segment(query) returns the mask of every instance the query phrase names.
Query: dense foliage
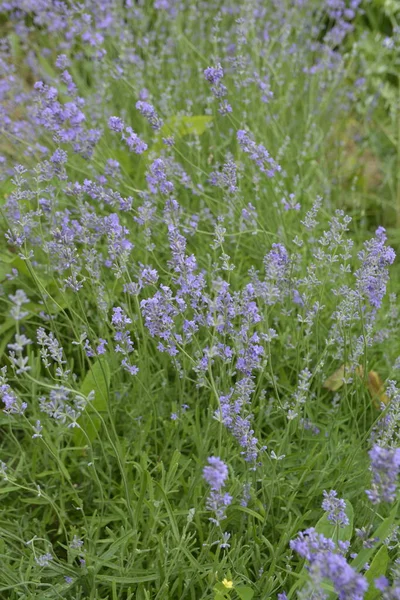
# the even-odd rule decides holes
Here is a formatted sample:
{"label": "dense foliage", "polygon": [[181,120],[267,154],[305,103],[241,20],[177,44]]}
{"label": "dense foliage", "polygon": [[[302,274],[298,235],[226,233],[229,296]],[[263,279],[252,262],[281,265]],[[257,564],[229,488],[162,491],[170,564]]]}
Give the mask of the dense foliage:
{"label": "dense foliage", "polygon": [[0,282],[0,428],[1,434],[0,597],[14,599],[279,599],[395,600],[400,598],[399,516],[400,430],[400,311],[396,257],[400,219],[400,5],[392,0],[254,0],[219,2],[176,0],[1,0],[0,5],[0,177],[1,201]]}

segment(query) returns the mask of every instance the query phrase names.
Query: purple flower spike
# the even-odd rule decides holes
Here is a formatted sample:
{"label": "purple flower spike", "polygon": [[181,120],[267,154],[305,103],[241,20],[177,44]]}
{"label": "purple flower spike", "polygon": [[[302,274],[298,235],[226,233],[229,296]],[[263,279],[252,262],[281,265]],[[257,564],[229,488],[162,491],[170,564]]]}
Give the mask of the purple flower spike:
{"label": "purple flower spike", "polygon": [[400,448],[386,448],[375,445],[369,453],[371,460],[372,482],[372,489],[365,491],[373,504],[377,504],[383,501],[388,502],[394,502],[396,498],[397,484],[397,480],[400,470]]}
{"label": "purple flower spike", "polygon": [[339,525],[340,527],[344,527],[349,524],[349,520],[345,512],[346,507],[346,503],[344,500],[337,497],[337,493],[334,489],[329,492],[323,491],[324,499],[322,503],[322,508],[328,513],[327,518],[331,523]]}
{"label": "purple flower spike", "polygon": [[212,490],[220,490],[223,486],[228,476],[228,468],[226,464],[218,457],[209,457],[208,460],[209,466],[204,467],[203,472],[203,476],[206,481],[210,486]]}

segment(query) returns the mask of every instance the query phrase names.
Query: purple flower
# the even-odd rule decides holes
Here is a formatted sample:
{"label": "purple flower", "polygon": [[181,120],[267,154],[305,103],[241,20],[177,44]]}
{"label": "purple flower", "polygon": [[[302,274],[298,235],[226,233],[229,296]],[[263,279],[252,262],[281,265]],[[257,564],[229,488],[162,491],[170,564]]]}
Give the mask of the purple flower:
{"label": "purple flower", "polygon": [[127,372],[131,375],[134,376],[138,374],[139,370],[139,368],[135,365],[130,364],[127,358],[124,358],[121,363],[121,365],[124,369]]}
{"label": "purple flower", "polygon": [[386,448],[376,445],[370,450],[369,455],[371,460],[372,482],[372,488],[366,492],[370,500],[373,504],[377,504],[381,502],[394,502],[396,498],[397,484],[397,480],[400,470],[400,448]]}
{"label": "purple flower", "polygon": [[41,438],[42,438],[42,433],[43,428],[40,420],[36,420],[36,423],[33,427],[34,434],[32,435],[32,439]]}
{"label": "purple flower", "polygon": [[119,175],[120,175],[120,165],[118,161],[114,159],[107,159],[104,171],[105,175],[115,178]]}
{"label": "purple flower", "polygon": [[148,121],[151,126],[155,131],[160,130],[163,125],[163,122],[158,115],[153,105],[147,102],[143,101],[139,101],[136,103],[136,107],[139,111]]}
{"label": "purple flower", "polygon": [[309,571],[314,587],[322,593],[321,583],[324,578],[329,579],[333,584],[335,591],[338,595],[339,600],[363,600],[365,593],[368,588],[368,584],[366,579],[355,571],[347,562],[342,553],[347,548],[336,547],[335,543],[321,534],[317,533],[313,527],[309,529],[299,533],[298,537],[290,542],[290,547],[302,557],[309,561],[310,564]]}
{"label": "purple flower", "polygon": [[241,506],[246,507],[247,507],[249,502],[251,498],[251,492],[250,494],[251,488],[251,484],[247,483],[243,485],[242,496],[242,497],[240,501]]}
{"label": "purple flower", "polygon": [[210,486],[211,490],[206,503],[206,509],[214,513],[214,517],[210,517],[210,521],[218,525],[225,517],[226,508],[232,503],[232,497],[230,494],[222,492],[222,489],[228,476],[228,466],[218,457],[212,457],[214,456],[208,458],[208,466],[204,467],[203,472],[203,477]]}
{"label": "purple flower", "polygon": [[387,238],[384,227],[379,227],[376,231],[376,237],[364,243],[364,250],[360,251],[358,256],[362,263],[360,267],[355,274],[357,281],[358,290],[365,296],[373,307],[377,309],[381,306],[386,290],[386,286],[389,278],[388,271],[388,266],[394,262],[395,258],[395,252],[391,247],[384,245]]}
{"label": "purple flower", "polygon": [[153,285],[157,282],[159,277],[156,269],[153,269],[149,267],[144,267],[146,268],[143,268],[140,275],[142,282],[143,285]]}
{"label": "purple flower", "polygon": [[39,556],[34,559],[39,566],[44,567],[48,566],[53,559],[53,557],[51,553],[47,553],[45,554]]}
{"label": "purple flower", "polygon": [[243,449],[241,453],[247,462],[255,463],[258,453],[258,439],[254,436],[254,431],[251,425],[251,415],[248,409],[255,386],[252,377],[245,377],[238,381],[228,394],[219,396],[220,408],[215,413],[215,418],[221,421],[232,433]]}
{"label": "purple flower", "polygon": [[210,521],[219,527],[221,521],[226,518],[226,508],[231,504],[232,500],[232,496],[229,494],[214,490],[211,491],[207,499],[206,505],[206,509],[214,513],[214,517],[210,517]]}
{"label": "purple flower", "polygon": [[[87,118],[83,109],[85,102],[83,98],[74,96],[73,101],[62,103],[58,98],[58,94],[57,89],[48,86],[39,81],[34,86],[35,93],[34,97],[35,103],[32,111],[35,124],[40,126],[49,131],[53,132],[55,141],[70,144],[75,152],[87,159],[91,157],[94,149],[102,134],[101,129],[95,129],[87,128],[86,123]],[[63,77],[67,84],[70,93],[75,95],[75,85],[67,72]]]}
{"label": "purple flower", "polygon": [[257,165],[261,172],[266,174],[269,177],[273,177],[275,173],[281,171],[281,167],[269,154],[265,147],[261,144],[256,145],[256,143],[245,130],[238,130],[237,137],[238,142],[242,150],[249,155],[251,160]]}
{"label": "purple flower", "polygon": [[223,77],[224,76],[224,72],[222,67],[220,63],[218,63],[216,67],[207,67],[204,71],[204,75],[206,80],[210,83],[214,85],[219,83]]}
{"label": "purple flower", "polygon": [[376,589],[380,591],[384,591],[389,585],[389,582],[387,578],[383,575],[378,578],[374,580],[374,584]]}
{"label": "purple flower", "polygon": [[268,305],[273,305],[284,300],[285,296],[291,293],[288,283],[289,279],[290,259],[289,255],[285,247],[281,244],[273,244],[271,249],[264,258],[265,280],[260,280],[254,271],[253,276],[252,284],[255,296],[260,298]]}
{"label": "purple flower", "polygon": [[296,194],[291,193],[290,195],[289,193],[289,198],[282,198],[281,203],[283,204],[285,211],[294,210],[298,211],[302,208],[301,207],[300,203],[296,202],[295,195]]}
{"label": "purple flower", "polygon": [[124,123],[121,118],[114,116],[113,116],[109,118],[108,123],[109,128],[113,131],[118,132],[122,132],[124,129]]}
{"label": "purple flower", "polygon": [[234,194],[238,191],[237,182],[237,166],[232,156],[228,155],[226,162],[223,166],[221,171],[215,171],[210,174],[210,183],[215,186],[219,187],[225,190],[230,194]]}
{"label": "purple flower", "polygon": [[51,157],[50,161],[55,164],[65,164],[67,161],[68,156],[66,152],[62,149],[58,148]]}
{"label": "purple flower", "polygon": [[159,191],[165,195],[169,195],[173,191],[174,187],[173,183],[170,181],[168,179],[166,171],[166,165],[163,159],[158,158],[151,163],[149,171],[146,176],[147,182],[148,182],[151,193],[155,194]]}
{"label": "purple flower", "polygon": [[30,313],[22,310],[22,306],[29,303],[29,299],[23,289],[17,289],[14,295],[12,293],[8,296],[12,303],[12,307],[10,311],[10,315],[14,320],[19,321],[23,319]]}
{"label": "purple flower", "polygon": [[117,308],[113,308],[113,313],[111,321],[113,325],[117,326],[118,327],[125,326],[131,323],[131,318],[127,317],[125,313],[121,307],[115,307]]}
{"label": "purple flower", "polygon": [[219,541],[219,548],[224,549],[229,549],[230,547],[229,540],[231,536],[232,535],[228,532],[224,532],[222,536],[222,540]]}
{"label": "purple flower", "polygon": [[296,552],[302,557],[312,562],[317,554],[323,552],[333,552],[335,549],[335,545],[333,541],[320,534],[313,527],[299,533],[296,539],[290,542],[290,548]]}
{"label": "purple flower", "polygon": [[232,112],[232,107],[230,103],[225,99],[223,99],[220,103],[219,105],[218,112],[223,115],[226,115]]}
{"label": "purple flower", "polygon": [[11,388],[5,381],[5,377],[0,377],[0,398],[5,405],[4,412],[12,414],[23,414],[27,406],[27,403],[20,403],[16,395]]}
{"label": "purple flower", "polygon": [[61,75],[61,81],[67,85],[67,90],[69,95],[74,97],[77,93],[77,88],[70,73],[66,70],[65,69]]}
{"label": "purple flower", "polygon": [[218,491],[223,487],[228,476],[228,468],[226,464],[218,457],[213,456],[208,458],[208,466],[204,467],[203,472],[203,476],[206,481],[210,486],[212,490]]}
{"label": "purple flower", "polygon": [[116,329],[114,336],[114,341],[118,343],[115,346],[115,352],[122,354],[124,357],[121,362],[122,368],[131,375],[135,375],[140,371],[136,365],[132,365],[128,357],[133,352],[134,347],[128,327],[132,321],[125,313],[121,307],[115,307],[113,311],[111,322]]}
{"label": "purple flower", "polygon": [[167,343],[167,347],[158,345],[161,351],[168,351],[171,355],[175,355],[177,351],[176,348],[173,331],[175,326],[175,317],[179,314],[179,310],[175,304],[174,297],[170,288],[166,286],[161,285],[160,290],[155,293],[153,297],[142,300],[140,305],[145,324],[149,331],[151,336],[160,338]]}
{"label": "purple flower", "polygon": [[139,136],[135,133],[131,127],[126,127],[125,130],[126,134],[123,134],[122,139],[124,139],[129,149],[137,154],[141,154],[146,151],[148,146],[145,142],[141,140]]}
{"label": "purple flower", "polygon": [[96,351],[98,355],[102,355],[106,353],[106,349],[105,346],[109,344],[108,343],[107,340],[100,338],[99,339],[99,343],[96,349]]}
{"label": "purple flower", "polygon": [[122,120],[118,117],[113,116],[109,118],[108,123],[110,130],[117,132],[122,133],[122,138],[126,143],[130,151],[134,152],[137,154],[141,154],[147,150],[147,144],[133,131],[132,127],[126,126]]}
{"label": "purple flower", "polygon": [[346,503],[343,499],[337,498],[337,493],[334,489],[329,492],[323,491],[324,499],[322,503],[322,508],[328,513],[327,518],[331,523],[339,525],[340,527],[344,527],[349,524],[349,520],[345,512],[346,507]]}
{"label": "purple flower", "polygon": [[63,349],[58,340],[54,336],[53,331],[47,334],[44,329],[41,327],[37,329],[37,335],[38,343],[42,346],[41,355],[43,362],[46,367],[50,366],[48,359],[51,356],[52,360],[60,365],[65,364],[66,361],[63,358]]}
{"label": "purple flower", "polygon": [[[226,95],[227,89],[223,83],[222,85],[222,81],[224,74],[221,64],[218,63],[216,67],[209,67],[204,70],[204,74],[205,78],[211,85],[211,90],[213,94],[216,98],[221,98]],[[226,107],[224,115],[232,110],[228,103],[221,103],[220,108]]]}
{"label": "purple flower", "polygon": [[55,64],[55,65],[58,69],[63,70],[70,66],[70,62],[68,58],[65,54],[60,54],[57,58]]}

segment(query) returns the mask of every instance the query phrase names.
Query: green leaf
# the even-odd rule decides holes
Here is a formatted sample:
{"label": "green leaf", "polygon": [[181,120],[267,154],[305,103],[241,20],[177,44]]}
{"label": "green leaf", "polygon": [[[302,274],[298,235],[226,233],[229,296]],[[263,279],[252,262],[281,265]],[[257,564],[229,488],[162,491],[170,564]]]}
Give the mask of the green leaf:
{"label": "green leaf", "polygon": [[112,583],[114,582],[120,585],[129,585],[154,581],[158,579],[159,575],[155,573],[147,572],[146,574],[129,577],[129,576],[124,577],[122,576],[108,575],[104,575],[96,574],[96,577],[99,581]]}
{"label": "green leaf", "polygon": [[175,116],[171,117],[165,122],[153,147],[155,150],[163,147],[162,137],[163,138],[173,135],[178,138],[193,134],[199,136],[205,132],[208,124],[212,121],[212,116],[204,115],[199,115],[195,116]]}
{"label": "green leaf", "polygon": [[365,548],[359,552],[356,558],[352,561],[351,565],[357,570],[361,568],[366,563],[370,562],[371,558],[376,551],[380,546],[384,539],[386,539],[389,534],[395,520],[398,509],[397,503],[392,510],[389,515],[380,525],[371,536],[373,538],[377,538],[381,541],[375,547],[371,548]]}
{"label": "green leaf", "polygon": [[6,321],[0,329],[0,358],[6,350],[7,345],[13,337],[15,330],[15,321],[11,320],[11,325]]}
{"label": "green leaf", "polygon": [[375,556],[371,564],[369,569],[366,573],[365,576],[370,586],[365,596],[365,600],[375,600],[380,597],[380,592],[376,589],[374,584],[374,580],[383,575],[385,575],[389,561],[389,557],[387,548],[384,544],[382,546]]}
{"label": "green leaf", "polygon": [[4,263],[11,264],[16,258],[16,257],[15,253],[13,253],[5,251],[0,251],[0,263]]}
{"label": "green leaf", "polygon": [[239,511],[243,512],[250,515],[260,521],[263,522],[265,521],[265,517],[261,515],[255,511],[246,507],[242,507],[241,505],[235,505],[235,507],[234,508]]}
{"label": "green leaf", "polygon": [[214,587],[214,592],[215,592],[225,598],[228,592],[227,588],[221,583],[223,582],[217,582]]}
{"label": "green leaf", "polygon": [[15,491],[21,489],[17,486],[11,485],[6,486],[8,487],[0,488],[0,495],[7,494]]}
{"label": "green leaf", "polygon": [[106,361],[98,359],[92,366],[85,378],[81,386],[80,391],[82,395],[87,396],[89,395],[91,391],[95,391],[95,398],[92,403],[93,407],[99,412],[107,410],[108,392],[110,381],[110,372],[109,367]]}
{"label": "green leaf", "polygon": [[[100,429],[101,423],[101,419],[95,414],[98,413],[106,412],[107,408],[108,394],[110,382],[110,372],[108,364],[103,360],[98,359],[92,366],[85,378],[80,389],[81,394],[86,397],[94,390],[95,396],[91,403],[86,406],[86,414],[84,414],[78,419],[78,423],[85,432],[91,442],[95,439]],[[80,446],[85,446],[87,441],[83,432],[77,427],[74,432],[74,437],[75,445]]]}
{"label": "green leaf", "polygon": [[15,320],[11,318],[6,318],[6,319],[2,325],[0,327],[0,334],[3,334],[10,329],[15,328]]}
{"label": "green leaf", "polygon": [[253,589],[248,586],[239,586],[234,588],[241,600],[250,600],[254,597],[254,593]]}
{"label": "green leaf", "polygon": [[197,116],[183,116],[173,117],[172,122],[167,124],[172,127],[176,136],[182,137],[186,135],[194,134],[199,136],[203,134],[206,130],[208,125],[212,120],[212,116],[201,115]]}
{"label": "green leaf", "polygon": [[157,481],[156,483],[162,496],[163,500],[165,506],[170,520],[171,528],[173,534],[175,538],[178,543],[180,542],[180,535],[179,530],[172,508],[165,492],[161,485]]}
{"label": "green leaf", "polygon": [[20,37],[16,33],[12,32],[8,34],[8,40],[10,44],[12,58],[14,64],[18,64],[19,62],[24,60],[24,52],[21,45]]}

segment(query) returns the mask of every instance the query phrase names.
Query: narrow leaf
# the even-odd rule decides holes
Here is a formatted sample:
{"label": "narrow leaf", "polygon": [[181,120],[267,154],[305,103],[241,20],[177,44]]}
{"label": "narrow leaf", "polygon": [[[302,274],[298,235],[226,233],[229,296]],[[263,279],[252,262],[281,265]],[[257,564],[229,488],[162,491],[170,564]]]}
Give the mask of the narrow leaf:
{"label": "narrow leaf", "polygon": [[[81,386],[80,391],[85,398],[93,391],[96,393],[91,403],[86,407],[86,414],[83,414],[78,420],[79,424],[91,441],[95,440],[101,425],[101,421],[94,411],[101,412],[107,411],[107,402],[110,379],[110,371],[107,363],[103,360],[98,359],[92,366],[90,370],[87,374]],[[85,435],[78,427],[74,431],[74,438],[76,446],[84,446],[87,442]]]}
{"label": "narrow leaf", "polygon": [[379,576],[385,575],[389,561],[389,557],[387,547],[383,544],[377,553],[374,558],[365,576],[370,586],[367,592],[364,600],[374,600],[380,597],[380,593],[375,587],[374,582]]}

